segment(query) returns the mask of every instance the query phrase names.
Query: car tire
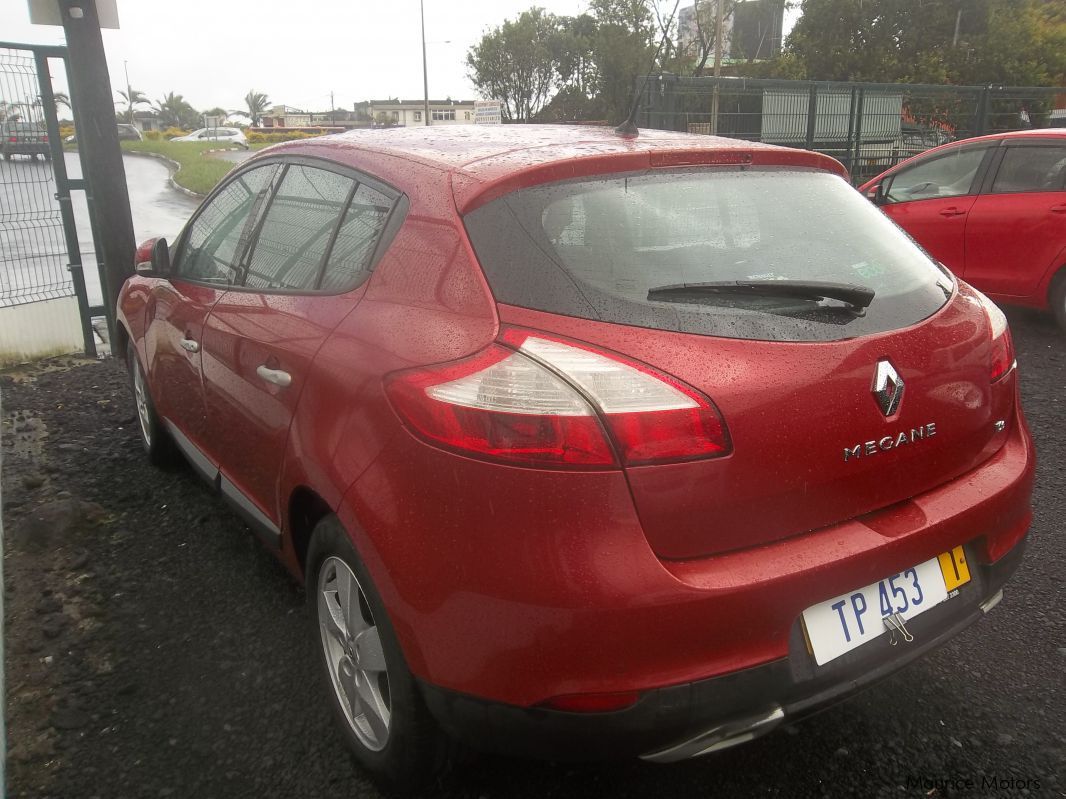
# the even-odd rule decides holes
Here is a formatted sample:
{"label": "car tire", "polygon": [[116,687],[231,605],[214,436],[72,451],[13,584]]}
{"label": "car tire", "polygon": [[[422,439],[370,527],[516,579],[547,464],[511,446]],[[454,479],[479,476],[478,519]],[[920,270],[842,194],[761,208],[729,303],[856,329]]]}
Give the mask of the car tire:
{"label": "car tire", "polygon": [[1048,297],[1050,307],[1061,329],[1066,333],[1066,266],[1064,266],[1052,280]]}
{"label": "car tire", "polygon": [[147,378],[141,365],[132,341],[127,345],[127,362],[131,389],[134,400],[138,433],[141,444],[151,463],[157,466],[171,466],[176,460],[176,451],[173,441],[161,421],[155,409],[148,386]]}
{"label": "car tire", "polygon": [[[306,591],[318,659],[333,715],[356,762],[385,788],[405,792],[415,791],[444,770],[451,758],[455,745],[445,736],[428,710],[407,664],[385,607],[363,563],[339,519],[331,515],[322,519],[313,530],[306,560]],[[354,601],[344,602],[345,591]]]}

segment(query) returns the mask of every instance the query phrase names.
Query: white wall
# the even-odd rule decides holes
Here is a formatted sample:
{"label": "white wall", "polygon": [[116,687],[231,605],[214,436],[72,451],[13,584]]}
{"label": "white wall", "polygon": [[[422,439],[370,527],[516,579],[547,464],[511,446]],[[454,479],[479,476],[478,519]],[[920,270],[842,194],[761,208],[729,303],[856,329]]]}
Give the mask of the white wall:
{"label": "white wall", "polygon": [[82,352],[84,347],[77,301],[73,296],[0,308],[0,367],[54,355]]}

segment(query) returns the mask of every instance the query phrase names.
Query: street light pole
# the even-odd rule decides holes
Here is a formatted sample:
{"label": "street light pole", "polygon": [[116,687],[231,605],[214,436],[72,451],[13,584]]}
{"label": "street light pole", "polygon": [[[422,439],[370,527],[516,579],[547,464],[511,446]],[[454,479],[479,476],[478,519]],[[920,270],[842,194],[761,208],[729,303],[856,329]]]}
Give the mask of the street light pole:
{"label": "street light pole", "polygon": [[715,82],[712,100],[712,134],[718,135],[719,100],[722,56],[724,13],[724,0],[716,0],[715,52],[714,65],[713,69]]}
{"label": "street light pole", "polygon": [[132,95],[130,83],[128,75],[128,63],[125,59],[123,62],[127,88],[128,114],[128,122],[133,125],[133,116]]}
{"label": "street light pole", "polygon": [[424,84],[424,124],[428,127],[430,123],[429,112],[428,77],[426,51],[425,24],[424,19],[424,0],[420,0],[421,27],[422,39],[423,72]]}

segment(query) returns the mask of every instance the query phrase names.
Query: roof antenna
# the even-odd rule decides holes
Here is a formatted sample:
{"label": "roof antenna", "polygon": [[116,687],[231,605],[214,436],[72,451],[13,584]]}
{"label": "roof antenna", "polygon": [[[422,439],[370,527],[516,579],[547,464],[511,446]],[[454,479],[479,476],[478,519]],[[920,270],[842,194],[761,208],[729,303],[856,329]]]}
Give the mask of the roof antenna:
{"label": "roof antenna", "polygon": [[624,138],[635,138],[640,134],[635,122],[641,97],[645,91],[650,72],[653,68],[667,40],[670,28],[676,16],[680,0],[676,0],[674,8],[664,28],[663,36],[653,57],[650,65],[639,88],[635,94],[630,111],[625,120],[614,129],[615,133]]}

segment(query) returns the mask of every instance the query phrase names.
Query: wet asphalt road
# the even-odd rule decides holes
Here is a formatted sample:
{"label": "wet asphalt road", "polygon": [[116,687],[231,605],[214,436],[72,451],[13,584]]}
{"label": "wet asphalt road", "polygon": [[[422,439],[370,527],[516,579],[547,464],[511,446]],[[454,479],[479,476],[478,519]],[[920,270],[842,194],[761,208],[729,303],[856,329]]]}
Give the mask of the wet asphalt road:
{"label": "wet asphalt road", "polygon": [[[57,203],[54,199],[55,187],[51,163],[17,156],[10,161],[0,161],[0,212],[5,220],[17,220],[22,223],[40,219],[42,212],[47,216],[44,232],[31,235],[13,232],[0,240],[0,269],[34,269],[47,274],[65,276],[66,255]],[[130,199],[136,241],[163,235],[172,241],[200,201],[172,189],[168,184],[169,170],[164,162],[143,156],[124,155],[123,160]],[[85,193],[75,190],[72,201],[90,304],[101,304],[102,298]],[[68,176],[73,179],[82,177],[78,152],[66,152],[65,159]],[[12,285],[34,285],[34,277],[11,278]],[[24,257],[28,252],[37,257],[29,261]],[[33,222],[36,228],[43,223]]]}
{"label": "wet asphalt road", "polygon": [[[302,592],[219,501],[185,467],[167,473],[150,468],[139,451],[125,377],[113,361],[39,375],[33,383],[3,382],[5,531],[16,539],[33,509],[76,502],[73,527],[35,556],[15,541],[8,551],[9,704],[16,729],[28,729],[11,764],[12,788],[19,797],[377,797],[379,791],[350,763],[326,710]],[[632,762],[575,766],[481,756],[458,766],[427,794],[472,799],[567,797],[1055,797],[1066,796],[1066,586],[1064,582],[1066,497],[1066,338],[1046,316],[1011,310],[1025,405],[1040,455],[1034,519],[1026,558],[995,611],[936,652],[852,700],[748,745],[668,767]]]}

